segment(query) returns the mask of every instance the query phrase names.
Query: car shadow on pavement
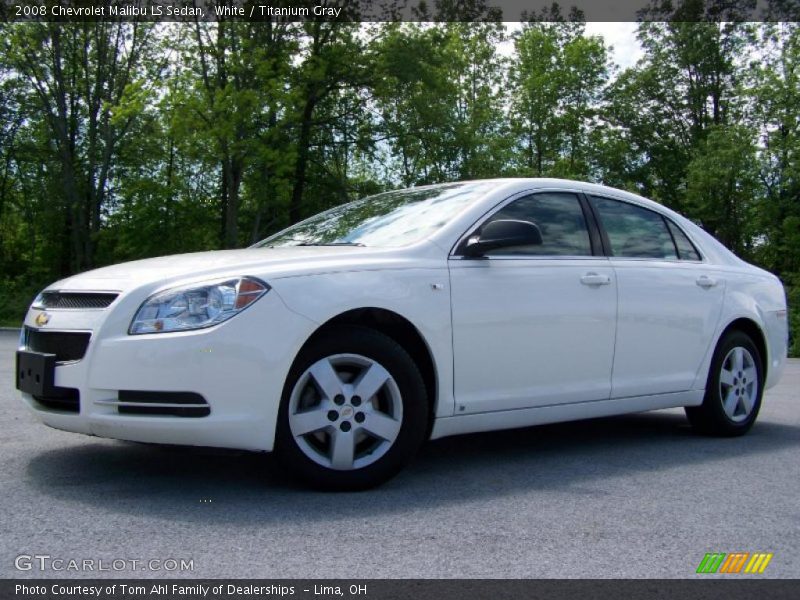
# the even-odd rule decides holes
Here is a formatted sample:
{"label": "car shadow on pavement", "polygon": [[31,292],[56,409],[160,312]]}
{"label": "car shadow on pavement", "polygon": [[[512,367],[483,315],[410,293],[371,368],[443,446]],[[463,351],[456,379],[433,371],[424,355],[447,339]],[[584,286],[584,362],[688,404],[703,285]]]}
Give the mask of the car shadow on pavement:
{"label": "car shadow on pavement", "polygon": [[[364,517],[365,502],[371,515],[412,511],[528,492],[556,492],[597,493],[597,481],[609,477],[628,478],[649,472],[679,468],[688,469],[712,461],[742,458],[800,446],[800,427],[760,421],[746,437],[723,439],[693,435],[683,415],[671,410],[455,437],[429,442],[409,467],[396,478],[378,489],[352,494],[318,493],[294,484],[270,455],[201,448],[159,446],[85,438],[87,442],[33,455],[27,466],[28,481],[40,493],[56,501],[77,503],[101,512],[127,513],[159,519],[250,526],[289,519],[297,522]],[[343,495],[353,500],[342,502]]]}

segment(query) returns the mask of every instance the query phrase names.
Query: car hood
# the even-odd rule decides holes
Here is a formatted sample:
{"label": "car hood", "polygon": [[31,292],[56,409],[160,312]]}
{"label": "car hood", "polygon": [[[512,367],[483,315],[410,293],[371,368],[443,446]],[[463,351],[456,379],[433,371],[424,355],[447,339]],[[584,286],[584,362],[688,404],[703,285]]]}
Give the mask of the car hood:
{"label": "car hood", "polygon": [[246,275],[267,278],[273,278],[333,271],[401,267],[409,261],[395,250],[342,246],[319,246],[314,247],[260,248],[202,252],[153,258],[118,264],[81,273],[50,285],[47,289],[74,290],[107,290],[124,291],[149,284],[166,284]]}

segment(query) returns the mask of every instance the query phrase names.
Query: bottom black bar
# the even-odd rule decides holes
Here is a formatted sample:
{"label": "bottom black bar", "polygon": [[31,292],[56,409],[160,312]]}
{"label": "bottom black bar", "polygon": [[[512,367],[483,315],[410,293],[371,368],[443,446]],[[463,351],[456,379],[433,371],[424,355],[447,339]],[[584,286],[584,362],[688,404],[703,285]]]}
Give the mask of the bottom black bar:
{"label": "bottom black bar", "polygon": [[212,579],[200,580],[182,579],[106,580],[0,580],[0,599],[75,600],[95,599],[160,600],[254,600],[258,598],[287,598],[327,600],[341,598],[434,600],[499,599],[527,599],[544,600],[555,599],[597,600],[611,598],[706,600],[768,599],[772,600],[797,599],[800,580],[727,579],[654,580],[283,580],[234,580]]}

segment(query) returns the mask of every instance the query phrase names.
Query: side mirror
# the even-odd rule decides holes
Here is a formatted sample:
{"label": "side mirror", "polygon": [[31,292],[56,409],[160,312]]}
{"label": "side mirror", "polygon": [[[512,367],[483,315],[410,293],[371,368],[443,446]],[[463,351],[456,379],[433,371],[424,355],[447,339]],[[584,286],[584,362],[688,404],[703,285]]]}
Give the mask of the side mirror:
{"label": "side mirror", "polygon": [[480,257],[490,250],[516,246],[540,245],[543,243],[541,231],[537,225],[529,221],[513,220],[498,220],[488,223],[482,230],[480,236],[469,241],[463,251],[464,255],[468,257]]}

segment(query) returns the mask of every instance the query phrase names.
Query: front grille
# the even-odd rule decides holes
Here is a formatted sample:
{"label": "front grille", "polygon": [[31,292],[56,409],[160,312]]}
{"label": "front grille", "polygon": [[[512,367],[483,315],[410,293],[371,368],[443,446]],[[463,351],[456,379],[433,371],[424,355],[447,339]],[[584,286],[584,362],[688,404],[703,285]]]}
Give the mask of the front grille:
{"label": "front grille", "polygon": [[210,408],[204,397],[198,393],[188,392],[142,391],[134,390],[119,390],[118,395],[118,402],[117,409],[119,414],[191,417],[204,417],[210,415]]}
{"label": "front grille", "polygon": [[66,332],[37,330],[30,328],[26,328],[26,345],[31,351],[46,353],[55,355],[58,362],[76,361],[82,359],[88,346],[91,334],[84,332]]}
{"label": "front grille", "polygon": [[53,388],[54,394],[47,396],[33,396],[34,400],[43,407],[52,410],[78,413],[80,409],[80,401],[79,390],[72,388]]}
{"label": "front grille", "polygon": [[40,299],[40,306],[45,309],[103,309],[109,306],[117,297],[118,293],[97,293],[93,292],[89,293],[79,292],[43,292]]}

